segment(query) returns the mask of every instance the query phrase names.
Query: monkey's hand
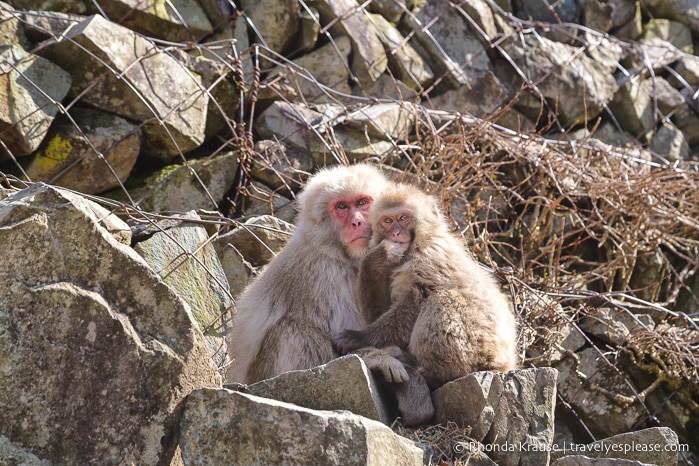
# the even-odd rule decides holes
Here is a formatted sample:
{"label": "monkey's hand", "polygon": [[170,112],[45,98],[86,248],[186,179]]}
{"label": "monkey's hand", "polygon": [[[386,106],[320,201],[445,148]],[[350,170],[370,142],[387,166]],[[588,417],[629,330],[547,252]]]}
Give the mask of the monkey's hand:
{"label": "monkey's hand", "polygon": [[365,347],[352,352],[362,358],[368,368],[373,372],[380,371],[384,379],[390,383],[404,383],[408,381],[410,376],[402,361],[393,356],[390,349],[378,349],[374,347]]}
{"label": "monkey's hand", "polygon": [[385,380],[390,383],[404,383],[409,380],[409,376],[405,367],[401,362],[394,358],[387,357],[379,363],[375,364],[374,367],[367,365],[370,370],[380,370]]}
{"label": "monkey's hand", "polygon": [[391,241],[387,240],[383,240],[380,244],[381,244],[386,254],[386,258],[393,263],[397,263],[401,260],[406,249],[405,245]]}
{"label": "monkey's hand", "polygon": [[360,348],[372,345],[364,343],[364,335],[362,331],[356,330],[345,330],[335,337],[334,344],[337,351],[341,354],[346,354]]}

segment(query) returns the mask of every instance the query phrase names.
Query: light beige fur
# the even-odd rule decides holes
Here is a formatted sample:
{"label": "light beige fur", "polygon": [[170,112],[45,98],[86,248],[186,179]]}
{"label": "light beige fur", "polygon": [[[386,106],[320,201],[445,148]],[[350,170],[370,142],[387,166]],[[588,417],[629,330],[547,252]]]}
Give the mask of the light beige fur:
{"label": "light beige fur", "polygon": [[258,279],[245,290],[237,301],[237,311],[228,339],[233,362],[228,373],[228,381],[250,383],[291,370],[303,369],[326,363],[337,356],[331,341],[341,330],[362,328],[364,322],[359,313],[353,293],[353,287],[360,261],[365,251],[348,251],[341,238],[341,227],[329,216],[328,205],[331,200],[343,196],[362,193],[377,198],[389,183],[376,167],[365,164],[346,167],[336,167],[322,170],[312,177],[298,197],[299,211],[296,230],[290,242],[269,264]]}

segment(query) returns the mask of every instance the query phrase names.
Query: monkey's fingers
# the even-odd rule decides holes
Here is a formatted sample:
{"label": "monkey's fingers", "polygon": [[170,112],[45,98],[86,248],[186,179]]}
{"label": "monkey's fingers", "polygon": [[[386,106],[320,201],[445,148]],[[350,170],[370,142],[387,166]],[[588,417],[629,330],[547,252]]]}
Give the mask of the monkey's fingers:
{"label": "monkey's fingers", "polygon": [[409,375],[403,364],[397,360],[393,360],[391,363],[381,368],[383,376],[387,382],[396,383],[406,383],[409,379]]}

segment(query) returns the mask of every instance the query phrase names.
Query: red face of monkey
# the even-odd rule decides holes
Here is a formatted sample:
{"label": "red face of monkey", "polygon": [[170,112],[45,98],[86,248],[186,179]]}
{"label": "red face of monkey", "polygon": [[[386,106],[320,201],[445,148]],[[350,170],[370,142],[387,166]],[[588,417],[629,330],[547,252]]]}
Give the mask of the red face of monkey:
{"label": "red face of monkey", "polygon": [[369,219],[369,213],[374,199],[370,196],[362,194],[350,197],[341,197],[333,199],[328,206],[330,215],[341,227],[343,241],[350,254],[356,255],[364,252],[370,240],[372,231]]}

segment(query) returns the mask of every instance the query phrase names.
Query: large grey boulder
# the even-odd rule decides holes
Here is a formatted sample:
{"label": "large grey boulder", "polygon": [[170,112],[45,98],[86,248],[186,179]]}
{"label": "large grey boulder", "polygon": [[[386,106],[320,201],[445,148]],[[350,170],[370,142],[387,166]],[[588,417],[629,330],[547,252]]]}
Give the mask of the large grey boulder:
{"label": "large grey boulder", "polygon": [[361,358],[351,354],[333,360],[326,364],[310,369],[287,372],[273,378],[261,381],[247,387],[247,393],[318,410],[344,410],[388,424],[393,421],[391,413],[373,376]]}
{"label": "large grey boulder", "polygon": [[[521,43],[519,38],[504,41],[502,45],[504,50],[524,74],[528,82],[534,82],[538,90],[550,103],[551,108],[557,110],[557,116],[562,125],[570,125],[588,119],[594,118],[612,98],[619,87],[613,75],[615,60],[602,60],[580,53],[578,48],[540,37],[526,35]],[[530,113],[535,117],[540,110],[540,96],[532,96],[531,101],[522,100],[518,105],[525,114]],[[602,55],[615,58],[618,54],[618,47],[608,44]]]}
{"label": "large grey boulder", "polygon": [[225,336],[229,323],[233,301],[225,274],[215,250],[204,227],[196,222],[202,219],[193,211],[181,216],[183,222],[172,228],[156,232],[147,240],[137,243],[134,248],[161,277],[165,283],[189,304],[194,318],[204,335],[216,366],[221,370],[229,363],[228,352]]}
{"label": "large grey boulder", "polygon": [[128,29],[113,23],[99,16],[92,16],[71,29],[58,39],[49,42],[39,51],[42,55],[69,71],[73,79],[72,95],[81,95],[81,100],[94,106],[144,124],[142,128],[144,134],[143,149],[150,155],[167,161],[179,154],[197,148],[204,140],[206,119],[209,100],[199,77],[166,53],[160,51],[154,43]]}
{"label": "large grey boulder", "polygon": [[71,85],[71,76],[58,66],[41,57],[29,53],[17,45],[0,45],[0,108],[0,132],[3,142],[14,155],[27,155],[36,149],[45,137],[54,118],[58,111],[58,107],[51,104],[52,100],[60,103],[67,94]]}
{"label": "large grey boulder", "polygon": [[132,249],[117,241],[101,224],[92,203],[76,195],[38,183],[0,200],[0,246],[5,253],[0,265],[0,410],[0,434],[38,457],[56,464],[155,464],[168,462],[174,453],[178,405],[192,389],[221,384],[202,335],[193,320],[189,307],[168,287]]}
{"label": "large grey boulder", "polygon": [[394,433],[386,426],[376,421],[342,411],[317,411],[282,402],[224,389],[202,389],[194,392],[187,398],[181,422],[180,445],[184,465],[243,464],[254,465],[311,464],[336,465],[423,465],[423,451],[407,440]]}
{"label": "large grey boulder", "polygon": [[507,373],[477,372],[448,383],[433,392],[433,401],[435,408],[435,423],[455,422],[462,427],[470,426],[472,439],[494,446],[488,451],[492,459],[503,465],[547,465],[549,458],[549,450],[553,440],[557,370],[550,368],[513,370]]}

